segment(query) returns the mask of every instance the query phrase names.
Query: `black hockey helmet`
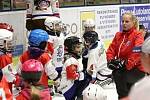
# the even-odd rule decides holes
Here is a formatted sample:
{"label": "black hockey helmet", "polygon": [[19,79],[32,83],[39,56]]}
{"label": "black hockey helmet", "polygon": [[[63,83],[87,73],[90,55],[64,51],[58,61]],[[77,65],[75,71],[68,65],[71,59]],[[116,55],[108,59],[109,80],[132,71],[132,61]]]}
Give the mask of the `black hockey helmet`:
{"label": "black hockey helmet", "polygon": [[69,36],[71,37],[67,37],[64,42],[65,49],[69,52],[73,52],[75,48],[75,47],[77,44],[81,44],[82,42],[79,37],[73,36]]}
{"label": "black hockey helmet", "polygon": [[89,43],[91,44],[96,42],[98,39],[98,33],[94,31],[88,31],[84,33],[83,36],[84,40]]}

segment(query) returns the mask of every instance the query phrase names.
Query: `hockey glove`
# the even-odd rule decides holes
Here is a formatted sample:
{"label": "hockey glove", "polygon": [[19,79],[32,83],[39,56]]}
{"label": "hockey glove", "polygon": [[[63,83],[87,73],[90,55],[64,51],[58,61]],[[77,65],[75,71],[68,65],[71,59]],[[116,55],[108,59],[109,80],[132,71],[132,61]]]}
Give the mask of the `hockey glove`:
{"label": "hockey glove", "polygon": [[125,61],[118,59],[113,59],[109,62],[108,63],[107,65],[109,69],[113,70],[120,69],[124,69],[125,67]]}

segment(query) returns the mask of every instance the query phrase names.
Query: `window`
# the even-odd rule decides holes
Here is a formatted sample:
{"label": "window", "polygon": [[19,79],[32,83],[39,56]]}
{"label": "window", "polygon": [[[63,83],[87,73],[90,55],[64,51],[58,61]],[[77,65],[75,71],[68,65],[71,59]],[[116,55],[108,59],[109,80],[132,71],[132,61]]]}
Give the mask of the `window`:
{"label": "window", "polygon": [[10,0],[0,0],[0,11],[5,10],[10,10],[10,6],[11,2]]}
{"label": "window", "polygon": [[121,0],[121,3],[148,3],[150,0]]}
{"label": "window", "polygon": [[60,7],[67,6],[77,6],[86,5],[84,6],[89,5],[97,5],[110,4],[119,4],[120,2],[120,0],[61,0],[59,1],[60,3]]}
{"label": "window", "polygon": [[13,0],[13,9],[26,9],[26,0]]}
{"label": "window", "polygon": [[69,6],[83,6],[84,4],[84,0],[59,0],[60,6],[60,7]]}

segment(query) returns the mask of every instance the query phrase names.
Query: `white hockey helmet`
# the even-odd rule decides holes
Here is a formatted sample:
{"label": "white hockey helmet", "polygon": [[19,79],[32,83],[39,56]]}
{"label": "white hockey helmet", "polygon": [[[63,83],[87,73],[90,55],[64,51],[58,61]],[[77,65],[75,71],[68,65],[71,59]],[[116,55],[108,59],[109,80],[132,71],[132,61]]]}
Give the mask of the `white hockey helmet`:
{"label": "white hockey helmet", "polygon": [[105,93],[104,89],[98,85],[96,84],[89,84],[89,86],[87,86],[85,90],[83,92],[83,100],[107,100],[107,95]]}
{"label": "white hockey helmet", "polygon": [[5,50],[5,53],[7,51],[11,51],[12,50],[14,46],[12,42],[14,41],[12,41],[13,39],[13,32],[10,31],[5,29],[0,29],[0,48],[1,50]]}
{"label": "white hockey helmet", "polygon": [[84,26],[85,27],[95,27],[95,23],[93,19],[86,19],[84,23],[83,22]]}
{"label": "white hockey helmet", "polygon": [[45,20],[44,25],[45,23],[46,29],[50,30],[48,29],[55,30],[55,25],[59,25],[61,27],[62,22],[60,18],[53,16],[49,17],[48,16]]}

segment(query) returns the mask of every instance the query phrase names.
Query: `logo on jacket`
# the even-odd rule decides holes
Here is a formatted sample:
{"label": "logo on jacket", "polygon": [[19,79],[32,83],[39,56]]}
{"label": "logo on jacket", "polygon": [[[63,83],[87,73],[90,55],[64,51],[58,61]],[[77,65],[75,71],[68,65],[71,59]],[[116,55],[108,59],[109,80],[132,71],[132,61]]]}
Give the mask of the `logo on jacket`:
{"label": "logo on jacket", "polygon": [[126,44],[126,46],[129,46],[131,43],[131,41],[127,41]]}

